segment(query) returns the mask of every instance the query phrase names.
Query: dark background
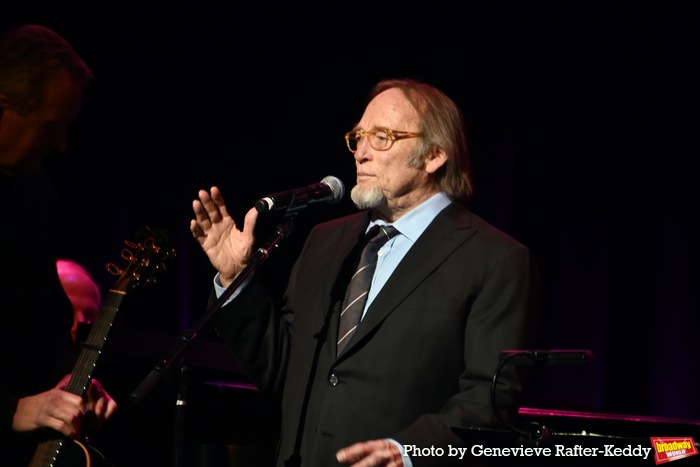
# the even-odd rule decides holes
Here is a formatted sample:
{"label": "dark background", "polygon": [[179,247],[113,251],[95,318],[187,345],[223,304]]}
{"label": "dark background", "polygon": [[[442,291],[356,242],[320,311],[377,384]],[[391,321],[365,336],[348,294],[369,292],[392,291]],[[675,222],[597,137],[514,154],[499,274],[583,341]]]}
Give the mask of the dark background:
{"label": "dark background", "polygon": [[[122,327],[176,337],[204,314],[214,272],[188,231],[192,202],[200,188],[220,186],[237,220],[264,194],[313,183],[332,173],[352,187],[355,167],[342,137],[361,116],[370,87],[382,77],[414,77],[438,86],[459,103],[467,120],[476,187],[472,210],[531,247],[539,260],[543,295],[539,348],[592,350],[598,358],[590,365],[536,369],[529,392],[532,405],[676,418],[700,419],[698,355],[697,188],[694,163],[697,158],[698,16],[687,2],[412,2],[366,2],[192,2],[26,2],[6,5],[0,18],[3,27],[32,22],[50,26],[69,40],[95,71],[79,120],[72,128],[70,150],[47,165],[66,210],[65,255],[83,262],[107,290],[114,280],[103,267],[108,261],[120,264],[119,249],[142,226],[169,230],[178,256],[157,287],[133,293],[118,318]],[[265,265],[263,271],[279,289],[308,229],[316,222],[354,211],[347,198],[337,205],[312,207],[298,217],[294,233]],[[265,240],[276,223],[272,218],[258,228],[258,239]]]}

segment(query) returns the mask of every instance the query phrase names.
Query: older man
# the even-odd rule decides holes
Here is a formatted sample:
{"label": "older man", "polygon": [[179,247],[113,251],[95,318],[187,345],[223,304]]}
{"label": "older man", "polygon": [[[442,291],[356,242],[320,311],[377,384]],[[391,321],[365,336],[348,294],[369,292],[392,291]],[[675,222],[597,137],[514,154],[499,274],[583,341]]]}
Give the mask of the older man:
{"label": "older man", "polygon": [[[389,80],[376,84],[361,119],[345,137],[357,169],[357,182],[350,195],[361,212],[315,226],[309,235],[291,273],[282,309],[278,309],[258,277],[253,277],[216,316],[217,329],[259,387],[282,394],[282,423],[277,465],[328,466],[342,462],[358,466],[449,465],[455,457],[410,455],[425,449],[467,446],[467,442],[456,433],[466,427],[498,425],[490,403],[491,380],[502,350],[530,346],[538,294],[536,267],[529,249],[469,211],[464,204],[472,191],[462,114],[453,101],[435,87],[411,80]],[[251,208],[240,230],[228,213],[220,190],[214,187],[209,191],[201,190],[193,205],[195,218],[189,227],[217,271],[214,288],[218,295],[241,273],[254,251],[254,230],[258,213]],[[514,413],[521,382],[515,371],[505,370],[497,388],[498,403],[508,417]],[[354,295],[355,280],[351,279],[359,260],[356,252],[373,242],[376,255],[368,264],[375,269],[364,292]],[[379,240],[366,239],[379,226]]]}

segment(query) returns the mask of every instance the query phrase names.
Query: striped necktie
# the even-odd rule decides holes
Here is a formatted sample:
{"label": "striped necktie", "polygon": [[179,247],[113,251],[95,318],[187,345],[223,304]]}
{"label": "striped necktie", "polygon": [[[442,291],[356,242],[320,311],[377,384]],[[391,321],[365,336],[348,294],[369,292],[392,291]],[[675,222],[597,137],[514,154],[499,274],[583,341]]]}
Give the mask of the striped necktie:
{"label": "striped necktie", "polygon": [[367,242],[362,252],[359,264],[349,283],[343,304],[340,318],[337,348],[337,354],[340,355],[342,351],[350,340],[360,323],[377,262],[377,254],[380,248],[389,240],[399,233],[397,229],[388,225],[379,225],[373,227],[367,234]]}

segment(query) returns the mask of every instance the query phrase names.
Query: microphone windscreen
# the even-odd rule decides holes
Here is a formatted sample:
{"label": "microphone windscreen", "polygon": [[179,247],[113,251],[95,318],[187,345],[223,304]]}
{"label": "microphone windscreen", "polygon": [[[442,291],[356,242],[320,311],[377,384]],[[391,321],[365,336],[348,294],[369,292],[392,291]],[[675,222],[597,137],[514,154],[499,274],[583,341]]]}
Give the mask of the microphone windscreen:
{"label": "microphone windscreen", "polygon": [[323,178],[320,183],[327,185],[330,189],[332,193],[333,198],[328,202],[332,203],[336,203],[340,201],[344,197],[345,193],[345,189],[344,185],[341,180],[336,177],[330,175]]}

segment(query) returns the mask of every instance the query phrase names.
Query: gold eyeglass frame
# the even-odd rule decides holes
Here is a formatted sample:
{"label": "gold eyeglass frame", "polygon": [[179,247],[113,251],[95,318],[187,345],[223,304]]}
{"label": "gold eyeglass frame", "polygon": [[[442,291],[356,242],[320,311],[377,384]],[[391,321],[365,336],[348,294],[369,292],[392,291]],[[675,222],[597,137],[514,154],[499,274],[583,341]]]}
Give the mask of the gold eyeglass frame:
{"label": "gold eyeglass frame", "polygon": [[345,136],[346,144],[350,152],[354,154],[356,151],[351,148],[350,141],[351,137],[355,134],[360,134],[360,140],[366,136],[371,136],[375,135],[379,132],[385,132],[390,142],[386,148],[378,148],[373,145],[371,137],[368,140],[370,146],[377,151],[385,151],[390,149],[396,141],[410,138],[421,137],[422,133],[409,132],[394,130],[386,128],[372,128],[374,129],[366,131],[361,129],[354,129],[346,133]]}

